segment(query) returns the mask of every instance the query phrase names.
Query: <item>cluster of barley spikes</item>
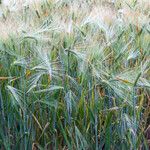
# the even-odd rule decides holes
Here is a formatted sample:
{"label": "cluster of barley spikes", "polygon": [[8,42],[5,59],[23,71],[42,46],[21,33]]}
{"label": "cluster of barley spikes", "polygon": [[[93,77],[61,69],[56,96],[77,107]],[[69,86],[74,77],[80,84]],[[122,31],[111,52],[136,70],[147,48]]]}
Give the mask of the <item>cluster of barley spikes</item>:
{"label": "cluster of barley spikes", "polygon": [[150,29],[148,21],[148,2],[138,3],[138,1],[118,1],[82,0],[40,0],[32,2],[28,1],[19,0],[11,2],[9,6],[4,6],[3,1],[0,7],[0,149],[3,150],[103,150],[149,150],[150,127],[148,127],[150,123],[150,75],[150,34]]}

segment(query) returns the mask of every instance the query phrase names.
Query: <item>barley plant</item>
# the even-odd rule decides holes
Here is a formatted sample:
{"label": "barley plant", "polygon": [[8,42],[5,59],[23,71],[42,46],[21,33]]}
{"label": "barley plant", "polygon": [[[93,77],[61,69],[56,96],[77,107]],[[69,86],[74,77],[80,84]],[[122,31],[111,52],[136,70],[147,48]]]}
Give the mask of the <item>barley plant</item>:
{"label": "barley plant", "polygon": [[150,28],[149,24],[150,6],[149,0],[70,0],[1,0],[0,9],[0,150],[149,150],[150,146],[150,68]]}

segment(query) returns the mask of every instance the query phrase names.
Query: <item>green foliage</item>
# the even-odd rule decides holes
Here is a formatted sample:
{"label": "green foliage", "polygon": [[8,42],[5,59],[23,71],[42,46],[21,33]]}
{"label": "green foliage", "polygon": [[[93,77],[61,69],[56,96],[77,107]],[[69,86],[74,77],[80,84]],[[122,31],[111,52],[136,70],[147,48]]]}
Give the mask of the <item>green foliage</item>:
{"label": "green foliage", "polygon": [[[19,26],[18,34],[11,35],[11,31],[7,38],[0,37],[0,149],[12,149],[16,150],[23,149],[75,149],[88,150],[95,149],[116,150],[138,149],[141,147],[148,149],[147,141],[144,135],[144,131],[148,124],[148,119],[150,112],[147,105],[148,101],[150,84],[149,80],[150,66],[149,55],[150,51],[149,47],[149,30],[146,23],[139,31],[133,23],[129,25],[118,20],[109,25],[100,20],[91,18],[88,14],[92,1],[88,1],[83,4],[79,1],[77,2],[64,0],[55,2],[44,1],[39,3],[37,11],[32,5],[20,12],[16,12],[7,16],[9,21],[9,17],[16,16],[15,20]],[[85,11],[80,11],[73,10],[74,7]],[[136,5],[137,1],[133,4]]]}

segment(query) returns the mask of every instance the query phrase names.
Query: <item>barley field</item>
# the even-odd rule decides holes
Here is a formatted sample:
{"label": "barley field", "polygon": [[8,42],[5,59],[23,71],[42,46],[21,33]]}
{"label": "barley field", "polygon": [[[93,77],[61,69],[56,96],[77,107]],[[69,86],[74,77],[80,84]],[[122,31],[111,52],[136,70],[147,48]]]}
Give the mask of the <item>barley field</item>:
{"label": "barley field", "polygon": [[0,150],[150,150],[150,0],[0,0]]}

